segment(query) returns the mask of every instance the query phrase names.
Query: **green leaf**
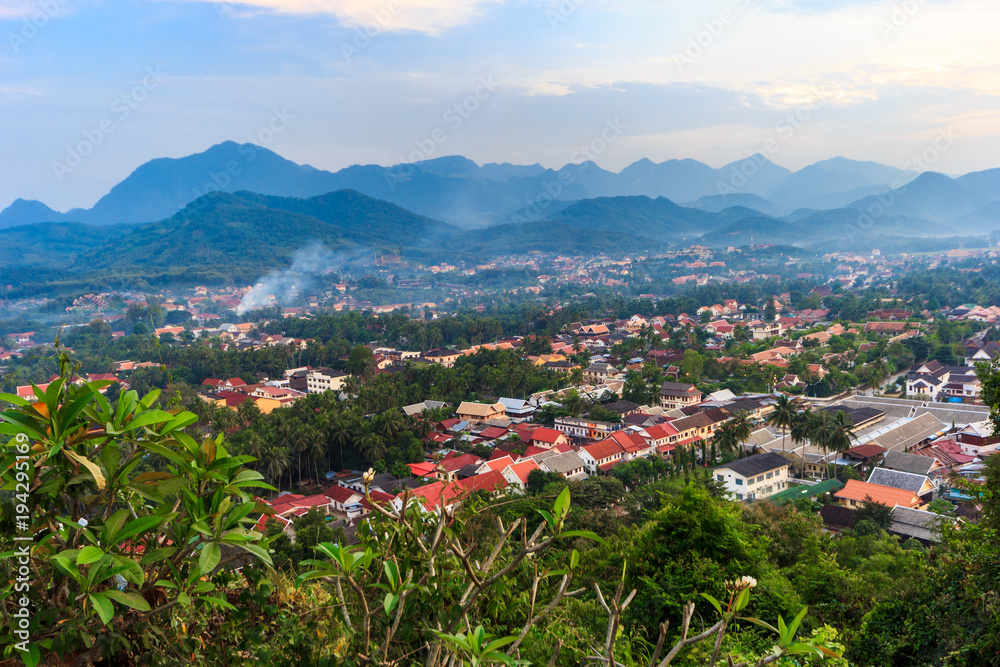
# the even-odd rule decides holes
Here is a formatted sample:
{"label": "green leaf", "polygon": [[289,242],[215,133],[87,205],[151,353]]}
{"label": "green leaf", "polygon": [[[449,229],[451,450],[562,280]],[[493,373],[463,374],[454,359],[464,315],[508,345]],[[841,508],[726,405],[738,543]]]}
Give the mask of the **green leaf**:
{"label": "green leaf", "polygon": [[389,580],[391,587],[395,589],[399,586],[398,580],[399,578],[397,565],[388,559],[383,562],[384,569]]}
{"label": "green leaf", "polygon": [[218,544],[214,542],[204,544],[199,560],[199,569],[201,573],[207,575],[211,573],[218,564],[221,558],[221,550]]}
{"label": "green leaf", "polygon": [[553,509],[553,513],[560,519],[565,518],[568,512],[570,500],[570,494],[569,487],[565,486],[558,496],[555,501]]}
{"label": "green leaf", "polygon": [[790,643],[794,638],[800,625],[808,610],[808,607],[804,607],[793,620],[788,629],[788,643]]}
{"label": "green leaf", "polygon": [[124,592],[112,589],[102,591],[103,595],[118,603],[139,611],[151,611],[150,605],[142,596],[137,593],[131,592]]}
{"label": "green leaf", "polygon": [[231,611],[236,611],[236,607],[227,601],[218,597],[206,596],[201,596],[197,598],[199,601],[206,602]]}
{"label": "green leaf", "polygon": [[579,553],[577,549],[573,549],[571,553],[570,562],[570,569],[575,569],[579,562]]}
{"label": "green leaf", "polygon": [[594,532],[585,530],[571,530],[569,531],[564,531],[559,534],[560,537],[581,537],[594,540],[606,546],[607,546],[607,542]]}
{"label": "green leaf", "polygon": [[11,403],[15,405],[22,406],[26,406],[30,404],[30,402],[16,395],[7,393],[0,392],[0,401]]}
{"label": "green leaf", "polygon": [[271,557],[269,553],[259,546],[255,544],[240,544],[240,548],[254,555],[269,565],[273,565]]}
{"label": "green leaf", "polygon": [[170,421],[174,419],[174,415],[168,412],[161,410],[149,410],[141,413],[129,421],[126,426],[127,430],[133,430],[147,425],[161,423]]}
{"label": "green leaf", "polygon": [[112,603],[101,593],[89,594],[89,598],[104,624],[107,625],[108,623],[114,615],[114,608]]}
{"label": "green leaf", "polygon": [[383,606],[385,613],[389,616],[399,601],[400,596],[390,592],[386,594],[386,595],[383,601]]}
{"label": "green leaf", "polygon": [[86,565],[94,563],[100,560],[105,556],[105,552],[97,546],[87,546],[82,548],[77,556],[76,561],[77,565]]}
{"label": "green leaf", "polygon": [[[745,608],[749,601],[749,588],[742,589],[737,598],[735,605],[735,610],[739,611]],[[780,623],[780,616],[779,621]]]}
{"label": "green leaf", "polygon": [[26,666],[27,667],[35,667],[39,664],[41,657],[40,649],[35,643],[29,644],[27,654],[22,653],[22,658]]}
{"label": "green leaf", "polygon": [[544,510],[539,509],[538,512],[546,521],[552,531],[555,532],[557,523],[553,517],[550,513]]}
{"label": "green leaf", "polygon": [[128,515],[128,510],[122,509],[114,513],[105,524],[102,537],[105,544],[112,544],[118,541],[117,536],[123,525]]}
{"label": "green leaf", "polygon": [[778,634],[779,633],[779,629],[768,623],[758,619],[750,617],[739,617],[739,620],[745,620]]}
{"label": "green leaf", "polygon": [[710,595],[706,593],[701,593],[700,595],[710,602],[716,609],[720,616],[724,614],[721,608],[721,603],[717,599]]}
{"label": "green leaf", "polygon": [[166,559],[172,556],[176,551],[176,547],[161,547],[145,553],[141,560],[141,564],[144,566],[152,564]]}
{"label": "green leaf", "polygon": [[152,515],[148,515],[136,519],[128,523],[120,535],[118,535],[116,541],[123,542],[158,525],[164,521],[163,517]]}

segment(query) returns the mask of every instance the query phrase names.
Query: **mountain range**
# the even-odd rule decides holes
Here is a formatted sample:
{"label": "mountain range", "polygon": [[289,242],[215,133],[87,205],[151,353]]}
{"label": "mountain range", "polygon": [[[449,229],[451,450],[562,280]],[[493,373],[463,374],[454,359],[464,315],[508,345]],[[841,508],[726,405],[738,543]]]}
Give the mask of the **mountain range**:
{"label": "mountain range", "polygon": [[[690,158],[657,163],[644,158],[616,173],[602,169],[592,162],[565,165],[557,171],[537,165],[479,164],[458,155],[393,166],[355,165],[334,173],[295,163],[261,146],[224,142],[197,154],[179,158],[159,158],[143,164],[115,186],[91,208],[57,212],[40,202],[19,199],[0,213],[0,228],[42,222],[78,222],[92,224],[140,224],[168,218],[202,195],[214,192],[252,191],[258,194],[306,198],[347,188],[398,205],[420,215],[471,229],[518,220],[518,212],[557,201],[565,202],[602,197],[633,196],[663,197],[710,211],[734,205],[745,205],[767,215],[781,216],[797,209],[823,210],[844,207],[911,182],[918,173],[869,162],[855,161],[840,157],[818,162],[793,173],[758,154],[716,169]],[[997,178],[984,171],[962,177],[962,186],[975,194],[992,187]],[[984,194],[984,205],[995,198]]]}
{"label": "mountain range", "polygon": [[833,158],[791,173],[758,155],[718,170],[693,160],[639,161],[615,174],[590,163],[567,165],[557,172],[538,165],[478,164],[458,155],[397,167],[355,166],[333,173],[299,165],[256,145],[226,143],[187,158],[154,160],[140,167],[90,208],[58,213],[40,202],[19,200],[0,213],[0,275],[7,283],[101,277],[124,284],[133,279],[246,279],[289,264],[296,250],[318,242],[337,255],[338,261],[368,263],[387,254],[425,261],[481,258],[535,250],[575,254],[628,252],[697,243],[717,248],[762,243],[824,248],[871,249],[890,239],[985,234],[1000,229],[1000,168],[954,177],[928,172],[917,175],[873,163]]}

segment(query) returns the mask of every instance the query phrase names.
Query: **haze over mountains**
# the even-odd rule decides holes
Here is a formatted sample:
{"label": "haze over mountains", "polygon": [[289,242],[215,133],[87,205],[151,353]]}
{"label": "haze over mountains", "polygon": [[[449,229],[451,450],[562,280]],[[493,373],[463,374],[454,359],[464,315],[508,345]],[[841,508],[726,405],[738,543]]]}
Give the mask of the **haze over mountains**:
{"label": "haze over mountains", "polygon": [[90,208],[58,213],[40,202],[19,200],[0,213],[0,266],[60,267],[81,272],[233,265],[257,271],[283,265],[300,246],[317,241],[336,251],[360,257],[386,252],[425,258],[457,253],[476,255],[535,250],[574,253],[618,251],[694,243],[726,248],[754,242],[819,247],[828,242],[865,244],[880,237],[903,238],[986,234],[1000,229],[1000,168],[954,178],[929,171],[918,175],[892,167],[837,157],[791,172],[758,155],[717,170],[695,160],[639,161],[615,174],[590,163],[570,164],[557,171],[537,165],[478,164],[458,155],[407,165],[350,167],[334,173],[295,163],[259,146],[227,142],[186,158],[152,160],[137,169]]}
{"label": "haze over mountains", "polygon": [[[481,166],[461,156],[442,157],[409,165],[355,165],[334,173],[295,163],[256,145],[224,142],[201,153],[181,158],[161,158],[144,163],[90,208],[58,213],[40,202],[18,200],[0,214],[0,228],[38,222],[80,222],[94,224],[132,224],[157,221],[169,217],[200,196],[213,191],[234,192],[245,190],[267,195],[308,197],[348,188],[401,206],[415,213],[471,229],[510,220],[517,211],[555,199],[564,201],[632,195],[661,196],[681,204],[709,198],[720,200],[709,209],[743,204],[771,216],[801,208],[818,209],[841,208],[870,195],[910,182],[918,173],[872,163],[833,157],[793,173],[758,154],[718,169],[690,159],[655,163],[643,158],[615,174],[589,162],[567,165],[557,171],[537,165],[486,164]],[[970,178],[966,186],[973,191],[992,186],[991,178]],[[760,197],[748,205],[748,196]],[[741,198],[727,202],[735,194]]]}

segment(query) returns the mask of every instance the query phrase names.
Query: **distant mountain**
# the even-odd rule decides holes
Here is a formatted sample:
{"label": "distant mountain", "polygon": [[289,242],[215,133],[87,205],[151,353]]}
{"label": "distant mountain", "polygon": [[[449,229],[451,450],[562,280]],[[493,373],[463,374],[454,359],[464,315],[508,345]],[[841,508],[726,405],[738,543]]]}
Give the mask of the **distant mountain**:
{"label": "distant mountain", "polygon": [[[849,204],[846,208],[880,210],[879,207],[887,209],[889,215],[921,218],[938,222],[951,222],[979,210],[989,202],[987,198],[946,175],[934,172],[925,172],[905,186],[877,196],[869,196]],[[949,233],[953,234],[960,230],[950,229]]]}
{"label": "distant mountain", "polygon": [[[478,164],[462,156],[445,156],[416,163],[391,166],[355,165],[333,173],[293,162],[259,146],[224,142],[197,154],[179,158],[161,158],[142,164],[90,208],[60,213],[39,202],[19,200],[0,213],[0,228],[40,222],[77,222],[91,224],[144,224],[169,218],[205,193],[246,191],[268,196],[307,198],[347,189],[399,206],[418,215],[474,230],[495,224],[537,221],[569,208],[569,202],[602,198],[640,196],[687,202],[702,212],[719,212],[734,205],[749,208],[768,216],[781,217],[797,209],[826,210],[867,205],[869,196],[887,191],[893,184],[909,182],[914,173],[883,165],[838,157],[811,165],[794,173],[757,154],[716,169],[696,160],[636,161],[616,174],[590,162],[565,165],[559,169],[545,169],[540,165]],[[956,187],[918,183],[905,199],[916,202],[898,214],[942,220],[967,216],[1000,196],[1000,169],[973,173],[951,182]],[[661,239],[674,233],[649,232]],[[923,215],[921,206],[928,206],[934,215]],[[928,187],[922,199],[913,193]]]}
{"label": "distant mountain", "polygon": [[134,228],[127,236],[93,249],[80,257],[77,266],[104,269],[126,267],[171,268],[191,266],[264,271],[286,265],[295,251],[318,241],[332,251],[340,251],[346,256],[370,256],[375,250],[420,251],[426,249],[441,252],[437,244],[456,238],[462,233],[458,227],[419,216],[390,203],[374,199],[353,191],[339,191],[308,199],[272,197],[247,192],[207,194],[170,218]]}
{"label": "distant mountain", "polygon": [[[734,191],[747,193],[767,197],[784,183],[793,173],[787,169],[776,165],[760,153],[756,153],[746,158],[726,165],[719,170],[719,180],[715,185],[715,192],[719,194],[730,193]],[[724,184],[725,190],[720,189],[719,182]]]}
{"label": "distant mountain", "polygon": [[533,178],[538,176],[546,171],[544,167],[537,163],[530,165],[515,165],[508,163],[486,163],[481,166],[481,173],[487,178],[501,182],[504,182],[512,178]]}
{"label": "distant mountain", "polygon": [[724,228],[715,230],[706,234],[700,239],[700,243],[712,247],[739,247],[754,244],[766,243],[786,245],[805,245],[817,240],[806,231],[801,230],[798,226],[783,222],[763,216],[742,219]]}
{"label": "distant mountain", "polygon": [[996,168],[983,171],[973,172],[967,174],[956,179],[956,182],[972,191],[989,200],[1000,200],[1000,168]]}
{"label": "distant mountain", "polygon": [[122,226],[99,226],[65,222],[42,222],[0,229],[0,266],[64,268],[73,264],[77,257],[131,232],[130,228]]}
{"label": "distant mountain", "polygon": [[627,196],[623,197],[604,197],[577,201],[556,214],[552,220],[580,229],[621,233],[666,242],[679,240],[684,237],[699,236],[720,226],[717,215],[678,205],[663,196],[654,199],[644,196]]}
{"label": "distant mountain", "polygon": [[785,208],[754,194],[742,193],[737,193],[726,195],[709,195],[685,204],[688,207],[711,212],[718,212],[730,207],[737,206],[748,208],[772,217],[782,217],[790,213],[791,209]]}
{"label": "distant mountain", "polygon": [[55,211],[43,203],[35,200],[25,200],[19,198],[0,213],[0,228],[46,222],[60,222],[64,221],[66,214]]}
{"label": "distant mountain", "polygon": [[966,233],[979,234],[991,234],[1000,227],[1000,200],[990,202],[981,208],[957,220],[956,223],[957,228],[962,230]]}
{"label": "distant mountain", "polygon": [[840,156],[810,165],[790,175],[768,198],[790,208],[808,208],[825,209],[842,207],[864,196],[904,185],[913,179],[918,173],[871,162],[854,161]]}

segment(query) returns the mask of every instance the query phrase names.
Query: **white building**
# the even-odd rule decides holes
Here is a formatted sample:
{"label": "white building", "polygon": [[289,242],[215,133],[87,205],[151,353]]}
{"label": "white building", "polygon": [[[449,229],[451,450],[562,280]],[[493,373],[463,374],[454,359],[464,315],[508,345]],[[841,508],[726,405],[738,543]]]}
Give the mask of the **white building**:
{"label": "white building", "polygon": [[772,453],[764,453],[737,460],[714,468],[716,480],[725,483],[727,491],[733,494],[737,500],[755,500],[768,497],[787,488],[789,461],[780,455]]}

